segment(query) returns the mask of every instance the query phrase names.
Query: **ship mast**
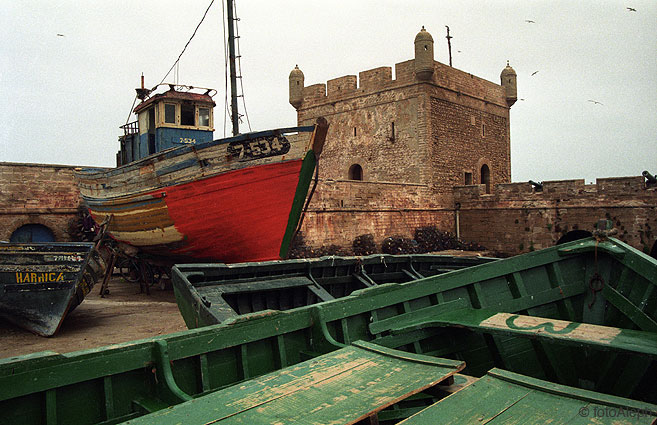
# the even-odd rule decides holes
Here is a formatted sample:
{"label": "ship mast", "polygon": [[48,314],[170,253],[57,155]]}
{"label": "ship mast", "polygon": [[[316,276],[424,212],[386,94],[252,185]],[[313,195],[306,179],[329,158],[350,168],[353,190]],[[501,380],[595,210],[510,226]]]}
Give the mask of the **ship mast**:
{"label": "ship mast", "polygon": [[228,32],[229,65],[230,71],[231,103],[231,113],[232,131],[233,135],[239,134],[239,117],[237,101],[237,81],[235,59],[236,59],[235,48],[234,19],[233,12],[234,11],[233,4],[233,0],[227,0],[227,10]]}

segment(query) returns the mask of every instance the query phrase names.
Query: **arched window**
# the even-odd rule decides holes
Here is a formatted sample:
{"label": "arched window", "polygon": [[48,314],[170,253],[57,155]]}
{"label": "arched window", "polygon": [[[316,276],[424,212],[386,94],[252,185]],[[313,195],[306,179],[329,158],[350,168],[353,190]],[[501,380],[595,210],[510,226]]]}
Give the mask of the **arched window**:
{"label": "arched window", "polygon": [[362,167],[358,164],[353,164],[349,169],[348,174],[348,178],[351,180],[359,180],[359,181],[363,180],[363,171]]}
{"label": "arched window", "polygon": [[481,175],[480,184],[485,184],[486,186],[486,193],[489,194],[491,193],[490,180],[490,172],[489,168],[485,163],[481,168]]}
{"label": "arched window", "polygon": [[54,242],[55,238],[53,232],[48,227],[38,224],[27,224],[22,226],[13,232],[10,238],[10,242],[15,243],[45,242]]}

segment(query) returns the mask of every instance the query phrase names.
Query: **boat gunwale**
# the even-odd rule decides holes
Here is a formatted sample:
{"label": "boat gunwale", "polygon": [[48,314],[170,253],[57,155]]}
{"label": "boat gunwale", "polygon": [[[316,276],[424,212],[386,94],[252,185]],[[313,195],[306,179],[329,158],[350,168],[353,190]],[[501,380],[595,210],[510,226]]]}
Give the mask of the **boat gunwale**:
{"label": "boat gunwale", "polygon": [[[239,172],[245,169],[246,167],[228,170],[224,169],[219,169],[214,172],[208,174],[204,174],[203,170],[185,180],[178,180],[152,187],[143,189],[125,194],[125,193],[110,197],[101,197],[86,195],[81,192],[80,196],[89,207],[104,213],[109,213],[112,211],[102,211],[102,207],[113,207],[135,203],[153,201],[166,197],[166,189],[172,187],[199,182],[232,172]],[[270,163],[263,163],[251,167],[267,166],[287,163],[300,160],[300,158],[293,158]],[[305,154],[312,151],[308,150]],[[107,178],[112,176],[103,176]]]}
{"label": "boat gunwale", "polygon": [[158,160],[174,158],[181,155],[195,151],[199,151],[226,144],[263,137],[295,133],[307,133],[311,132],[315,129],[315,125],[303,126],[291,127],[247,133],[227,138],[218,139],[194,145],[183,145],[170,148],[164,150],[150,155],[138,160],[114,168],[86,167],[75,170],[80,178],[89,179],[108,177],[123,173],[127,170],[135,168],[139,168],[147,164]]}

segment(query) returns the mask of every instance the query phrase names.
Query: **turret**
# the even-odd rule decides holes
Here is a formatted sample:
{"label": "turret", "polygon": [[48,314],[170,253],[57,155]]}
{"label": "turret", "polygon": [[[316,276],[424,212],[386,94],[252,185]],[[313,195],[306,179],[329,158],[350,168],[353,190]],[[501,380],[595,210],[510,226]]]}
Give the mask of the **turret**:
{"label": "turret", "polygon": [[430,33],[425,30],[424,25],[420,32],[416,35],[414,43],[415,45],[415,67],[416,77],[420,80],[427,81],[431,79],[434,71],[434,55],[433,46],[434,42]]}
{"label": "turret", "polygon": [[297,64],[294,69],[290,72],[289,77],[289,102],[295,109],[299,109],[303,102],[304,75]]}
{"label": "turret", "polygon": [[510,66],[508,60],[507,64],[500,74],[501,84],[505,89],[506,95],[506,100],[509,107],[511,107],[517,100],[517,83],[516,79],[517,77],[516,73],[512,67]]}

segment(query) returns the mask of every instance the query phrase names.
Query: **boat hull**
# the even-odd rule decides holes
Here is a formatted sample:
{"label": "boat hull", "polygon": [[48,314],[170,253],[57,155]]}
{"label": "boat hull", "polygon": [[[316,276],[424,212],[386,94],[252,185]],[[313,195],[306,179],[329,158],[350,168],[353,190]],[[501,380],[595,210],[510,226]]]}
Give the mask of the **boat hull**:
{"label": "boat hull", "polygon": [[18,326],[42,336],[52,336],[57,332],[67,314],[79,305],[94,285],[104,274],[104,262],[94,250],[94,245],[90,243],[34,243],[30,244],[0,244],[0,316]]}
{"label": "boat hull", "polygon": [[[231,319],[222,324],[64,355],[48,352],[0,361],[0,423],[68,423],[72,424],[119,423],[236,386],[251,385],[246,381],[339,350],[359,340],[406,352],[408,357],[419,355],[465,361],[467,375],[482,376],[495,367],[547,381],[546,386],[555,389],[554,383],[642,401],[623,400],[627,406],[654,414],[657,388],[654,378],[657,367],[657,332],[650,327],[655,318],[654,292],[657,285],[657,261],[618,241],[587,240],[406,283],[390,283],[364,289],[342,298],[281,312],[263,311]],[[588,283],[597,272],[606,283],[594,302]],[[380,412],[379,417],[402,419],[415,411],[394,409]],[[611,295],[616,292],[635,306],[626,305]],[[431,402],[433,394],[417,394]],[[204,415],[214,413],[211,408],[198,411]],[[243,394],[247,398],[257,397],[256,392]],[[318,399],[318,408],[330,400]]]}
{"label": "boat hull", "polygon": [[182,259],[220,259],[225,262],[256,261],[276,259],[285,254],[284,240],[294,228],[301,212],[300,205],[305,197],[314,166],[311,152],[305,161],[300,160],[288,161],[237,170],[183,184],[166,187],[141,195],[126,198],[118,202],[111,203],[100,200],[85,199],[95,221],[102,221],[107,214],[112,216],[108,231],[114,239],[139,248],[151,254]]}
{"label": "boat hull", "polygon": [[[107,232],[113,238],[147,253],[168,258],[173,262],[207,260],[227,262],[257,261],[277,259],[285,256],[300,218],[327,127],[319,125],[315,127],[299,127],[307,131],[314,128],[309,141],[296,134],[292,142],[278,133],[264,133],[250,138],[246,135],[231,139],[215,141],[194,147],[185,146],[166,151],[116,169],[102,171],[96,170],[81,170],[77,175],[81,195],[95,221],[100,222],[108,221]],[[280,137],[286,147],[284,154],[264,153],[264,149],[248,151],[261,155],[252,158],[234,146],[276,146],[275,137]]]}
{"label": "boat hull", "polygon": [[355,291],[391,282],[403,283],[493,261],[497,259],[477,256],[456,256],[423,254],[415,255],[398,255],[377,254],[364,257],[329,257],[234,264],[176,264],[172,270],[172,281],[179,309],[189,329],[220,323],[235,316],[261,311],[266,309],[287,310],[347,296]]}

